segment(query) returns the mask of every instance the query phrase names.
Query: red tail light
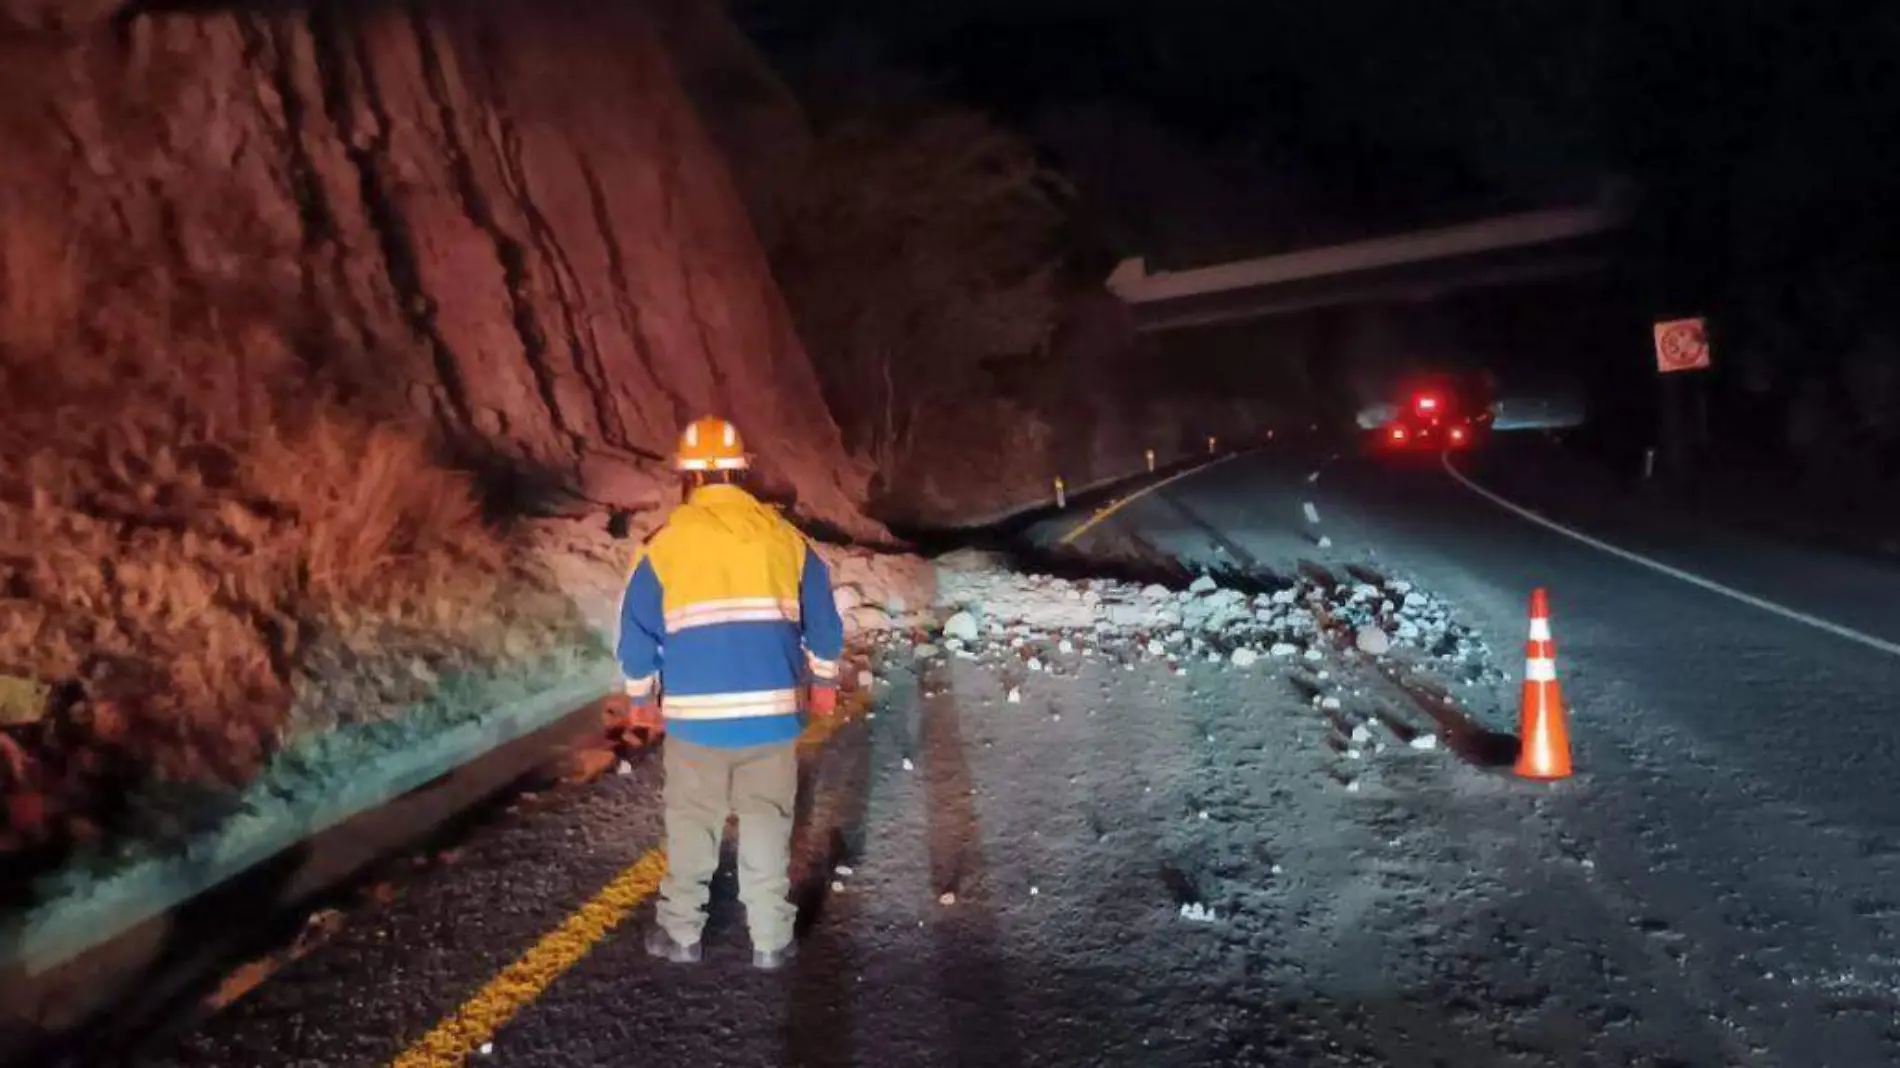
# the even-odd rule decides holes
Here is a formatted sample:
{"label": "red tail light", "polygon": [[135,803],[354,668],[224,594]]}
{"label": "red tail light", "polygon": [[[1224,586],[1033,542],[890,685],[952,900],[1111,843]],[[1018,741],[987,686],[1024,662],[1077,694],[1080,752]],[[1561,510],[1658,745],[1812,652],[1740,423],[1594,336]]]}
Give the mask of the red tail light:
{"label": "red tail light", "polygon": [[1403,442],[1407,437],[1407,432],[1403,426],[1394,426],[1390,428],[1389,435],[1391,439],[1396,442]]}
{"label": "red tail light", "polygon": [[1466,438],[1466,432],[1464,428],[1460,427],[1453,427],[1450,432],[1450,437],[1453,442],[1463,442]]}
{"label": "red tail light", "polygon": [[1419,394],[1415,400],[1415,408],[1421,412],[1429,412],[1437,410],[1439,403],[1437,398],[1430,394]]}

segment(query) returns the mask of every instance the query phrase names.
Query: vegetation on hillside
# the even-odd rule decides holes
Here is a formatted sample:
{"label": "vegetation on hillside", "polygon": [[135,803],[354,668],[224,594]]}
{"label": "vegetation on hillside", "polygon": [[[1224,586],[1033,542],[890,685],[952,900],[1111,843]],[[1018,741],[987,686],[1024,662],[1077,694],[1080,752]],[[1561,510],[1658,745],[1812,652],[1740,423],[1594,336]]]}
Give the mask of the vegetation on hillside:
{"label": "vegetation on hillside", "polygon": [[874,462],[885,482],[901,478],[927,442],[964,438],[984,422],[1027,365],[1041,358],[1061,312],[1067,189],[1025,138],[976,111],[903,91],[873,96],[867,91],[819,120],[815,140],[802,168],[782,183],[767,234],[773,265],[851,448]]}
{"label": "vegetation on hillside", "polygon": [[247,307],[136,266],[138,251],[89,257],[20,198],[0,202],[0,454],[0,675],[10,680],[0,726],[0,898],[18,898],[28,878],[88,843],[170,836],[211,815],[298,734],[389,714],[426,695],[440,674],[516,658],[581,631],[566,603],[483,511],[472,478],[442,463],[423,434],[382,414],[339,404],[285,349],[272,309]]}

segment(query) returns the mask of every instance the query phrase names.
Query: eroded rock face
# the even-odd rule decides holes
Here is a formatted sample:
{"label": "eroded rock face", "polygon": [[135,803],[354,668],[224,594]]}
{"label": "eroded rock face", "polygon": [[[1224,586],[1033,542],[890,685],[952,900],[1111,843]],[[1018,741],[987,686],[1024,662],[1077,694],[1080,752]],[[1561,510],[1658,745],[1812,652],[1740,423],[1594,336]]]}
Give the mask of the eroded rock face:
{"label": "eroded rock face", "polygon": [[661,464],[681,421],[707,410],[730,414],[750,435],[768,485],[797,494],[799,512],[856,533],[875,533],[859,514],[868,473],[848,459],[725,166],[684,97],[665,46],[639,4],[473,2],[453,5],[334,3],[112,7],[1,0],[0,193],[32,210],[35,239],[65,249],[85,268],[83,303],[109,317],[116,302],[215,310],[225,335],[241,338],[241,374],[276,380],[299,374],[342,384],[356,405],[422,414],[453,444],[488,457],[551,493],[636,509],[667,502],[673,493]]}

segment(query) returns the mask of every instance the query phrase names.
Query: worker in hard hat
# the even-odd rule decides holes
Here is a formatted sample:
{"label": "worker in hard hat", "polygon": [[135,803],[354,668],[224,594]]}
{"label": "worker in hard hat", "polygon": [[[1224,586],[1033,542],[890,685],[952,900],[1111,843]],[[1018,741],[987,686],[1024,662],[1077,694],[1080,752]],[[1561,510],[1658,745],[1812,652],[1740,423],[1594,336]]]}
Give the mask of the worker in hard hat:
{"label": "worker in hard hat", "polygon": [[739,819],[738,878],[757,968],[775,970],[796,954],[788,868],[797,780],[795,742],[800,732],[800,694],[811,715],[828,716],[835,710],[843,631],[826,564],[795,528],[739,485],[750,463],[741,436],[731,422],[709,416],[692,422],[681,435],[676,462],[688,495],[638,553],[623,596],[617,654],[636,713],[651,713],[656,702],[666,724],[664,808],[668,870],[660,886],[657,922],[645,940],[649,955],[680,963],[699,961],[707,901],[729,813]]}

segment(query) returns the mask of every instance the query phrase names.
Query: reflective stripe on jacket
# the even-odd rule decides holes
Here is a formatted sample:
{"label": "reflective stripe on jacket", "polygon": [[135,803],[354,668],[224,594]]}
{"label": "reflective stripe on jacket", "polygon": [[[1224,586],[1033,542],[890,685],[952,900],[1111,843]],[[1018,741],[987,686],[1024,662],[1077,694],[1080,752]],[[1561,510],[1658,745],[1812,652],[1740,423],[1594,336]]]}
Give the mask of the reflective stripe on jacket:
{"label": "reflective stripe on jacket", "polygon": [[664,689],[662,708],[670,733],[690,743],[721,747],[738,747],[793,740],[798,734],[797,690],[808,674],[814,682],[836,682],[844,635],[825,563],[789,522],[737,486],[715,484],[696,489],[637,554],[623,598],[617,653],[630,693],[638,696]]}

